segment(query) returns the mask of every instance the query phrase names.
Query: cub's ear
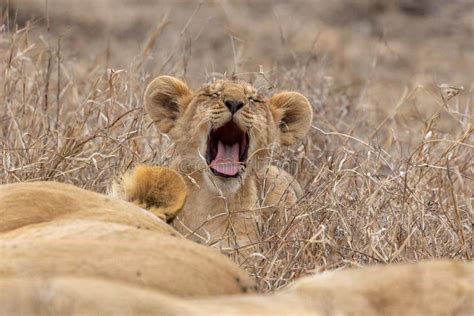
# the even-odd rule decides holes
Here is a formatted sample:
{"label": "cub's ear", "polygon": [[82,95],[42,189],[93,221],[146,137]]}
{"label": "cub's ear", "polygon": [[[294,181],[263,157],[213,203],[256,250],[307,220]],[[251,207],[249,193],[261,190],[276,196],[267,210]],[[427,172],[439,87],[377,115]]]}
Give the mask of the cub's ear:
{"label": "cub's ear", "polygon": [[161,76],[154,79],[147,87],[144,98],[146,110],[156,124],[161,133],[167,133],[171,130],[180,114],[183,101],[186,97],[191,95],[191,91],[184,82],[176,78],[169,76]]}
{"label": "cub's ear", "polygon": [[281,144],[287,146],[292,144],[305,136],[308,132],[312,122],[312,117],[313,115],[312,108],[307,98],[301,94],[296,92],[282,92],[274,95],[269,101],[270,108],[276,123],[278,124],[280,132],[280,138]]}

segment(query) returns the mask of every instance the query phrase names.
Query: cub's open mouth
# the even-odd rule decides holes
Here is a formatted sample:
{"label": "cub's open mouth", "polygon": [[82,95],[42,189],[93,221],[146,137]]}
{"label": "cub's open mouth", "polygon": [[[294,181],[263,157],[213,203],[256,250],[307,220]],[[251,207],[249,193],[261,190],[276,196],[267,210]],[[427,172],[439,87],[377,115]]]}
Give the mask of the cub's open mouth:
{"label": "cub's open mouth", "polygon": [[225,177],[238,177],[240,169],[242,169],[247,158],[249,145],[249,137],[247,133],[241,130],[239,126],[232,121],[223,126],[210,132],[208,139],[207,155],[206,157],[208,165],[215,175]]}

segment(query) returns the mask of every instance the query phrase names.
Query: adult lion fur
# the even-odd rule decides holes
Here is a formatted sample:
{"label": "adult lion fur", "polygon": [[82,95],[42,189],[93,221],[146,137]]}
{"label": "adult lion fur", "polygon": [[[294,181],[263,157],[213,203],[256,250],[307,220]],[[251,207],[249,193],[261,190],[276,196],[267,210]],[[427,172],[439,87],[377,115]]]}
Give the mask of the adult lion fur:
{"label": "adult lion fur", "polygon": [[[255,284],[246,273],[216,251],[186,240],[159,218],[133,204],[77,188],[71,185],[51,182],[38,182],[0,185],[0,314],[51,315],[77,314],[86,315],[144,315],[148,314],[167,315],[417,315],[472,315],[474,311],[474,263],[444,260],[343,270],[305,277],[270,295],[255,294]],[[180,205],[173,201],[169,205]]]}
{"label": "adult lion fur", "polygon": [[66,184],[51,182],[29,183],[0,185],[0,277],[38,277],[61,276],[114,280],[181,296],[229,294],[252,291],[255,286],[250,277],[229,260],[215,251],[187,240],[181,236],[167,224],[149,212],[129,203],[91,192]]}

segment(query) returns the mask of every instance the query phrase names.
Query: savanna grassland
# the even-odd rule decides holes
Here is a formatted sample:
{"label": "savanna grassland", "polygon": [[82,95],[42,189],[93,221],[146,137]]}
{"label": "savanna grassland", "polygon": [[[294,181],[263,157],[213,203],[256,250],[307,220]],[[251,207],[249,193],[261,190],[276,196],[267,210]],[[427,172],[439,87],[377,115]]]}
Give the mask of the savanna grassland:
{"label": "savanna grassland", "polygon": [[160,135],[143,109],[143,93],[148,82],[157,75],[166,74],[184,78],[192,88],[217,77],[238,77],[251,81],[267,95],[280,90],[296,90],[306,95],[312,104],[315,115],[309,138],[276,154],[275,162],[296,176],[305,189],[303,198],[287,212],[287,220],[278,226],[262,225],[260,249],[247,258],[235,257],[268,291],[283,286],[292,279],[311,272],[377,263],[399,262],[441,257],[468,260],[473,259],[474,145],[473,127],[474,49],[474,6],[472,1],[413,0],[313,1],[242,1],[20,0],[0,0],[0,183],[45,180],[65,182],[99,192],[107,192],[112,178],[139,163],[166,165],[171,144],[165,135]]}

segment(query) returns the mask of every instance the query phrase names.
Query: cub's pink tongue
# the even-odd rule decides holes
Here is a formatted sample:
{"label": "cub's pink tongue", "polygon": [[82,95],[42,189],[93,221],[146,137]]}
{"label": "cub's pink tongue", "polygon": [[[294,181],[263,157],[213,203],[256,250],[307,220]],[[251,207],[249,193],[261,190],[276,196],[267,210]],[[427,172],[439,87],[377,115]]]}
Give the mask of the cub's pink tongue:
{"label": "cub's pink tongue", "polygon": [[234,143],[233,145],[229,145],[223,144],[220,140],[218,143],[217,154],[214,160],[211,162],[210,167],[219,173],[224,174],[229,176],[233,176],[237,174],[239,170],[239,143]]}

